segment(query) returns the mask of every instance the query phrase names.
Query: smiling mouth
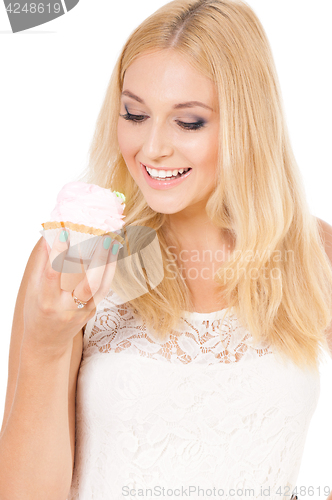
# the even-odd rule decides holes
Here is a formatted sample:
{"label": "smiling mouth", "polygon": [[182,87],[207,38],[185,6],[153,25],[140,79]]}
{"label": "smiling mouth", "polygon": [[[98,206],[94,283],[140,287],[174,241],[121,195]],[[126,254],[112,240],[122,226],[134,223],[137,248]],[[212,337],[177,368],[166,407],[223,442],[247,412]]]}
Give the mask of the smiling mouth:
{"label": "smiling mouth", "polygon": [[191,170],[191,168],[189,168],[185,169],[182,173],[178,173],[178,174],[174,176],[175,175],[164,177],[155,177],[150,174],[144,164],[142,164],[144,167],[148,175],[153,179],[161,181],[174,180],[183,176]]}

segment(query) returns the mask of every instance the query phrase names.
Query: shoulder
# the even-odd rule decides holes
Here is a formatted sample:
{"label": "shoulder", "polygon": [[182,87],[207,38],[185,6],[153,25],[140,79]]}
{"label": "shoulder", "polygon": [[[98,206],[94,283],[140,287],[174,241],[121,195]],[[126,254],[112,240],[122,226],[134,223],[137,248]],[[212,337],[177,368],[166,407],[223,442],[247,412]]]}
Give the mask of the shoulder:
{"label": "shoulder", "polygon": [[332,264],[332,225],[321,219],[316,217],[319,226],[320,232],[323,238],[324,242],[325,250]]}
{"label": "shoulder", "polygon": [[[332,225],[321,219],[317,218],[316,218],[318,222],[320,232],[322,236],[324,243],[325,250],[328,257],[332,265]],[[330,348],[331,356],[332,354],[332,324],[331,324],[327,331],[328,343]]]}

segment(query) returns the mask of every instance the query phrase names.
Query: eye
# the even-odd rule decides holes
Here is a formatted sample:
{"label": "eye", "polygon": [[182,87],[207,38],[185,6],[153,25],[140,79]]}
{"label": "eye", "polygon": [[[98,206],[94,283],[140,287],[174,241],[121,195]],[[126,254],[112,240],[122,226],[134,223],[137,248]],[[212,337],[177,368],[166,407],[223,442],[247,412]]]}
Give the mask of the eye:
{"label": "eye", "polygon": [[143,121],[145,117],[144,115],[138,115],[130,114],[127,110],[127,113],[122,115],[121,113],[120,116],[124,118],[126,120],[132,121],[135,125],[136,124]]}
{"label": "eye", "polygon": [[178,121],[177,122],[181,127],[187,130],[197,130],[205,126],[205,122],[201,120],[200,121],[189,123]]}
{"label": "eye", "polygon": [[[202,120],[198,120],[200,121],[187,123],[188,122],[177,121],[178,125],[182,128],[189,131],[193,130],[197,130],[205,126],[205,122]],[[130,121],[134,124],[138,124],[144,121],[147,117],[144,115],[138,115],[132,114],[128,112],[127,107],[126,109],[126,114],[120,114],[120,116],[124,118],[126,120]]]}

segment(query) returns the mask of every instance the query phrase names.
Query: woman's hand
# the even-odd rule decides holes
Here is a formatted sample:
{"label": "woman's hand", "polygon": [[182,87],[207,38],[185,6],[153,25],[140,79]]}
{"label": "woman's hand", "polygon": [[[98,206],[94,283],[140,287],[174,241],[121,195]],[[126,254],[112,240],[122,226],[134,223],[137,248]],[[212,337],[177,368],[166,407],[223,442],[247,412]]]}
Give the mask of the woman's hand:
{"label": "woman's hand", "polygon": [[[78,299],[87,303],[82,309],[78,308],[70,292],[61,289],[61,273],[64,261],[69,245],[69,240],[60,242],[60,235],[63,230],[59,230],[51,251],[49,246],[45,240],[41,246],[34,270],[30,277],[26,293],[24,308],[24,332],[22,346],[29,346],[41,353],[56,354],[61,353],[67,349],[73,338],[94,315],[98,304],[109,292],[111,283],[114,275],[119,244],[115,239],[108,249],[109,236],[101,238],[83,280],[78,284],[73,292]],[[51,263],[57,258],[57,267],[61,272],[53,270]],[[117,250],[114,255],[111,250]]]}

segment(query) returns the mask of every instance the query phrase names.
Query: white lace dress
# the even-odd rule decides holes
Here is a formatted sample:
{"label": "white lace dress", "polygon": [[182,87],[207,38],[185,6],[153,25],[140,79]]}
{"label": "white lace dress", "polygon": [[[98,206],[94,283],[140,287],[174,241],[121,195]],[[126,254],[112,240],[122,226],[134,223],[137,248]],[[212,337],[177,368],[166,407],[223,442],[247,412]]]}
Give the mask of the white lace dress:
{"label": "white lace dress", "polygon": [[254,345],[251,334],[241,326],[234,314],[222,319],[226,310],[206,314],[184,312],[177,329],[164,341],[156,340],[136,311],[121,302],[112,291],[99,305],[95,316],[85,328],[83,355],[78,377],[76,407],[76,449],[73,479],[68,500],[111,500],[166,497],[199,499],[209,496],[216,498],[255,498],[275,500],[290,499],[292,490],[296,483],[308,428],[319,398],[320,380],[312,371],[299,369],[291,362],[282,362],[268,345]]}

